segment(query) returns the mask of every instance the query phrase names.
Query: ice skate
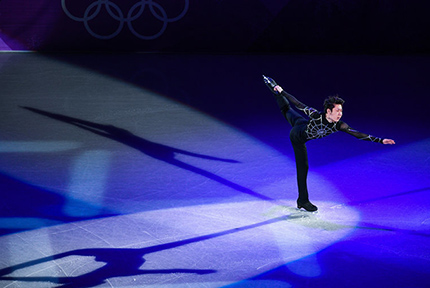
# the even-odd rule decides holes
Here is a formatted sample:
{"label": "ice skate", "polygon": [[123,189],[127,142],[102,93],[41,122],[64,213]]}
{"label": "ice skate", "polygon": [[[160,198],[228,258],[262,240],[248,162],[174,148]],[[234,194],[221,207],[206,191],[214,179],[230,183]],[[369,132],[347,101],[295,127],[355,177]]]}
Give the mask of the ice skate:
{"label": "ice skate", "polygon": [[318,210],[317,206],[313,205],[312,203],[308,201],[309,202],[305,202],[303,203],[297,202],[297,208],[300,209],[302,208],[306,210],[306,211],[313,212],[317,211]]}
{"label": "ice skate", "polygon": [[269,89],[270,89],[272,93],[274,93],[278,94],[279,93],[275,90],[274,89],[274,88],[279,85],[271,78],[264,75],[262,75],[263,77],[264,82]]}

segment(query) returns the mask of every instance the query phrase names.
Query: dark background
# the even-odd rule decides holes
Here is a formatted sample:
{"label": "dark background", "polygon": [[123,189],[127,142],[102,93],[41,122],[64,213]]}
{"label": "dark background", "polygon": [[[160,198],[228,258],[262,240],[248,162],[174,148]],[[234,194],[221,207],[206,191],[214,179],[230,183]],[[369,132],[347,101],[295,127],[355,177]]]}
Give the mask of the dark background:
{"label": "dark background", "polygon": [[[349,1],[333,0],[322,1],[318,0],[235,0],[231,1],[197,0],[189,0],[185,15],[176,21],[167,23],[160,20],[163,15],[170,19],[179,15],[185,8],[186,0],[167,1],[163,0],[152,1],[152,9],[148,3],[141,16],[133,22],[134,29],[141,34],[149,36],[157,34],[166,25],[164,32],[152,39],[141,39],[131,32],[125,20],[121,29],[118,18],[122,15],[123,20],[137,15],[138,7],[132,8],[138,1],[133,0],[109,1],[110,15],[104,6],[91,5],[97,2],[87,0],[63,1],[69,11],[76,17],[83,17],[86,12],[90,19],[85,27],[85,22],[72,20],[64,11],[61,0],[1,0],[0,5],[0,35],[7,46],[4,50],[71,51],[145,52],[198,53],[316,53],[404,54],[429,53],[430,44],[428,30],[430,22],[428,15],[430,2],[419,0],[353,0]],[[98,39],[89,33],[88,28],[99,35],[110,36],[118,29],[118,33],[109,39]],[[97,8],[100,8],[99,14],[95,13]]]}

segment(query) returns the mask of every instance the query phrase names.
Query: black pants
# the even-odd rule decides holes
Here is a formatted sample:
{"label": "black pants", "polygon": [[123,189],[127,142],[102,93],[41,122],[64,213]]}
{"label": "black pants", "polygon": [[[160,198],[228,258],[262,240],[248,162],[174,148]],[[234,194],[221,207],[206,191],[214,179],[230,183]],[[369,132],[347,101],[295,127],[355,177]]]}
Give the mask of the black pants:
{"label": "black pants", "polygon": [[285,117],[288,121],[292,127],[290,134],[290,139],[294,150],[296,166],[297,175],[298,193],[298,203],[304,203],[309,202],[309,196],[307,186],[307,177],[309,168],[306,144],[307,141],[305,131],[309,120],[306,119],[297,112],[291,108],[287,100],[283,97],[277,96],[278,104]]}

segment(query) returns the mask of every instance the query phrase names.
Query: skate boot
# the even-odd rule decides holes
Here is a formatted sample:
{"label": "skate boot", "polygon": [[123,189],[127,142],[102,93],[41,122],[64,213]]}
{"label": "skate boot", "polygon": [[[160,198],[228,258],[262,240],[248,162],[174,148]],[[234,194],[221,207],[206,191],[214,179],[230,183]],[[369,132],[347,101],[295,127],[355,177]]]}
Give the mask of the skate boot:
{"label": "skate boot", "polygon": [[264,82],[269,89],[270,89],[272,93],[278,94],[278,92],[274,90],[275,87],[279,85],[272,79],[273,78],[267,77],[264,75],[262,75],[263,77]]}
{"label": "skate boot", "polygon": [[312,212],[316,211],[318,210],[317,206],[313,205],[310,201],[301,203],[302,202],[297,201],[297,207],[298,209],[303,208],[307,211]]}

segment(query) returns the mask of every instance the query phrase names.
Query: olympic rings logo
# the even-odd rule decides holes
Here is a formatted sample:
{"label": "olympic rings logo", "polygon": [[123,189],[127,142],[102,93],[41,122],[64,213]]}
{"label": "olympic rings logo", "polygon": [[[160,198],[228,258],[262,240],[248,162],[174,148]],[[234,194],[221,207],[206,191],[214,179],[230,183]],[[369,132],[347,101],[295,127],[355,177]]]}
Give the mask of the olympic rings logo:
{"label": "olympic rings logo", "polygon": [[[168,17],[165,9],[158,3],[153,0],[140,0],[131,7],[126,17],[120,7],[111,0],[96,0],[87,7],[84,13],[83,17],[77,17],[70,12],[66,6],[66,0],[61,0],[62,8],[66,15],[73,20],[79,22],[83,22],[86,29],[92,36],[98,39],[105,40],[111,39],[117,36],[122,31],[126,22],[131,32],[137,37],[144,40],[152,40],[161,36],[165,31],[169,23],[177,21],[183,17],[187,13],[189,5],[189,0],[184,0],[184,7],[181,13],[175,17],[170,18]],[[161,28],[155,33],[151,35],[143,35],[136,31],[132,23],[140,18],[147,7],[155,18],[162,23]],[[112,19],[118,22],[118,26],[113,33],[106,35],[102,35],[98,34],[90,27],[89,22],[99,16],[103,6]]]}

